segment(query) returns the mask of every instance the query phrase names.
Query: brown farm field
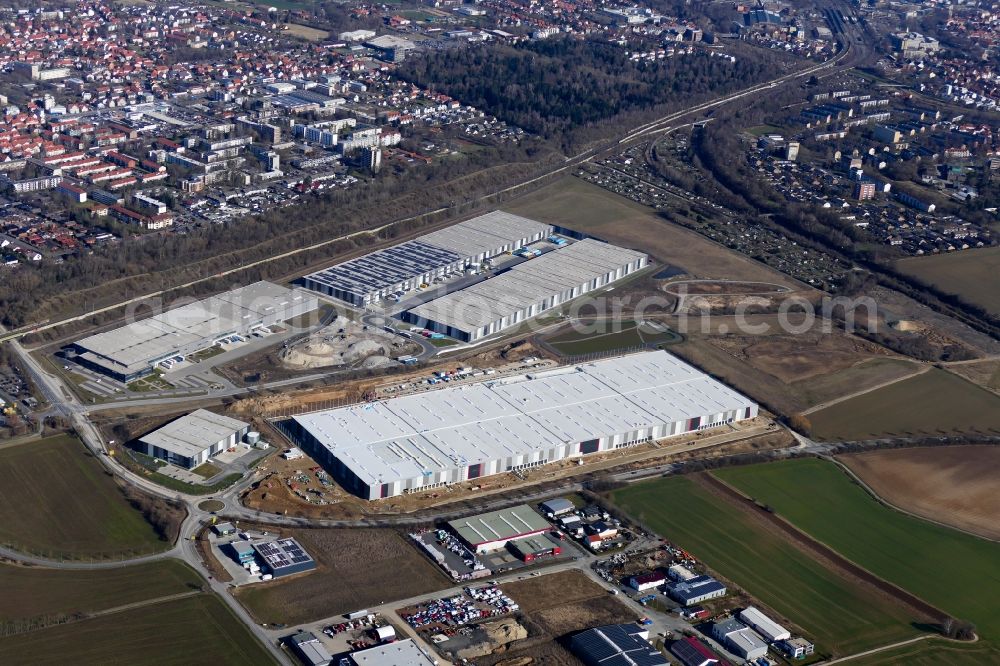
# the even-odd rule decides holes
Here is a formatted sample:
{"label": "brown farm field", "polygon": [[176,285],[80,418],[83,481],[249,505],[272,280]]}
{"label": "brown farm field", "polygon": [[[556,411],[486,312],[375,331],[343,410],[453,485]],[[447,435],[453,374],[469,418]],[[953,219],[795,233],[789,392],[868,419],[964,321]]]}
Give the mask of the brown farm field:
{"label": "brown farm field", "polygon": [[79,440],[65,434],[0,449],[0,468],[3,472],[3,481],[0,485],[0,542],[20,550],[56,559],[120,559],[124,556],[162,551],[169,545],[128,501],[114,480]]}
{"label": "brown farm field", "polygon": [[870,439],[885,436],[928,435],[970,432],[1000,432],[1000,397],[981,388],[953,374],[937,369],[931,370],[824,408],[809,414],[814,436],[821,439],[834,440]]}
{"label": "brown farm field", "polygon": [[393,530],[355,528],[351,529],[280,529],[281,536],[294,536],[317,561],[317,570],[276,581],[241,587],[234,594],[257,620],[263,623],[297,624],[433,592],[448,587],[450,583],[435,565],[407,541],[405,536]]}
{"label": "brown farm field", "polygon": [[1000,539],[1000,446],[969,445],[959,446],[895,449],[844,455],[837,457],[887,502],[917,515],[989,538]]}
{"label": "brown farm field", "polygon": [[961,376],[978,385],[995,392],[1000,392],[1000,360],[983,360],[983,361],[972,363],[961,363],[951,364],[947,366],[948,371],[952,372]]}
{"label": "brown farm field", "polygon": [[805,289],[785,275],[659,217],[653,210],[574,177],[566,177],[533,193],[501,206],[504,210],[593,235],[613,243],[647,252],[659,261],[681,268],[694,278],[727,279],[754,282],[772,282],[796,289]]}
{"label": "brown farm field", "polygon": [[519,604],[523,618],[522,622],[529,631],[529,637],[512,645],[505,652],[480,660],[485,666],[495,666],[497,662],[525,657],[534,658],[532,663],[556,666],[578,666],[581,662],[561,644],[560,640],[568,635],[587,628],[607,624],[635,622],[637,615],[622,604],[604,588],[579,571],[565,571],[504,584],[501,588]]}
{"label": "brown farm field", "polygon": [[981,307],[995,315],[1000,314],[1000,247],[991,247],[929,256],[909,258],[898,261],[895,267],[903,273],[948,293],[954,294],[968,302]]}
{"label": "brown farm field", "polygon": [[777,329],[775,315],[747,316],[747,322],[760,330],[759,334],[733,334],[735,317],[712,317],[712,325],[705,330],[687,330],[673,318],[665,318],[663,323],[685,334],[684,342],[671,346],[669,350],[779,413],[789,415],[837,398],[912,374],[920,369],[919,365],[891,354],[884,347],[835,330],[831,335],[812,330],[795,336]]}

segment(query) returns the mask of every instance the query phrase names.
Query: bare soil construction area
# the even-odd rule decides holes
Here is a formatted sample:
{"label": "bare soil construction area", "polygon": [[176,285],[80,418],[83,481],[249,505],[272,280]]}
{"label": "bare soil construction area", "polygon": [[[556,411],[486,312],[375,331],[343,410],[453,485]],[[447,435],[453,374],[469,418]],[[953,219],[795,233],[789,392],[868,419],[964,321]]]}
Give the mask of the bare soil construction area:
{"label": "bare soil construction area", "polygon": [[838,458],[885,500],[903,510],[989,538],[1000,539],[1000,446],[970,445],[965,446],[898,449],[843,455]]}

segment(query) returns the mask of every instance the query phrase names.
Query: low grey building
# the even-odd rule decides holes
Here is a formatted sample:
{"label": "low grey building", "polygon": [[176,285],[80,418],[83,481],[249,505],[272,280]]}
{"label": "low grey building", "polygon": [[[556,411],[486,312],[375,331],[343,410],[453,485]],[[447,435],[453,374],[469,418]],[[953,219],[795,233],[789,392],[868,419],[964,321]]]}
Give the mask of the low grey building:
{"label": "low grey building", "polygon": [[186,469],[195,468],[221,452],[236,445],[249,430],[249,424],[230,417],[200,409],[173,421],[139,439],[138,451]]}

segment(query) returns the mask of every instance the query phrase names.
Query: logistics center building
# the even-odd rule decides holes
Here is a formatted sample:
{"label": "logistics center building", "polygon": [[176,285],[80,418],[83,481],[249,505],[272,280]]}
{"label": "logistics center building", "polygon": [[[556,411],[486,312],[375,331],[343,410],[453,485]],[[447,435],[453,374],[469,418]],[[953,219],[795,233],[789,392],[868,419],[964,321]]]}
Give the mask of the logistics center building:
{"label": "logistics center building", "polygon": [[646,266],[648,262],[647,254],[611,245],[594,239],[586,239],[544,254],[538,258],[520,264],[493,278],[420,305],[405,314],[406,321],[467,342],[474,341],[508,328],[586,293],[610,284]]}
{"label": "logistics center building", "polygon": [[199,409],[167,424],[158,429],[147,434],[138,440],[138,448],[142,453],[187,469],[195,468],[221,452],[237,445],[249,429],[249,424],[227,416],[218,414],[203,409]]}
{"label": "logistics center building", "polygon": [[301,288],[287,288],[268,282],[262,281],[188,304],[107,332],[96,334],[75,342],[76,361],[86,367],[126,382],[151,374],[157,364],[178,355],[183,356],[211,347],[215,342],[232,335],[247,335],[259,328],[270,326],[315,310],[319,307],[316,296]]}
{"label": "logistics center building", "polygon": [[541,465],[567,458],[605,451],[756,417],[757,404],[666,352],[654,351],[384,400],[295,416],[282,424],[313,458],[328,468],[347,489],[367,499],[377,499]]}
{"label": "logistics center building", "polygon": [[305,276],[303,282],[304,287],[360,307],[379,301],[398,291],[405,291],[473,265],[478,265],[484,260],[543,239],[552,234],[553,226],[501,211],[494,211],[385,249],[376,251]]}

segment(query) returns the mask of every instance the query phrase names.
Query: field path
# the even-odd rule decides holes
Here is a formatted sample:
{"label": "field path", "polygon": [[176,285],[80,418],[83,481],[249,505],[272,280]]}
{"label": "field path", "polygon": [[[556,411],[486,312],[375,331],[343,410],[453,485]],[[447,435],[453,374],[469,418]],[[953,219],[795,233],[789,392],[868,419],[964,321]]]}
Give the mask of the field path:
{"label": "field path", "polygon": [[810,536],[782,518],[758,505],[750,498],[710,473],[700,473],[690,476],[693,480],[708,491],[758,520],[761,524],[777,531],[794,546],[840,575],[855,580],[897,603],[906,607],[920,619],[928,623],[936,623],[948,618],[948,614],[913,594],[879,577],[848,559],[828,546]]}
{"label": "field path", "polygon": [[858,653],[824,662],[824,666],[845,662],[901,647],[918,642],[930,639],[933,635],[926,635],[882,646]]}
{"label": "field path", "polygon": [[828,401],[817,404],[801,412],[807,415],[821,410],[851,399],[889,386],[894,384],[923,374],[930,371],[934,365],[926,364],[922,364],[913,373],[883,382],[874,386],[843,395]]}

